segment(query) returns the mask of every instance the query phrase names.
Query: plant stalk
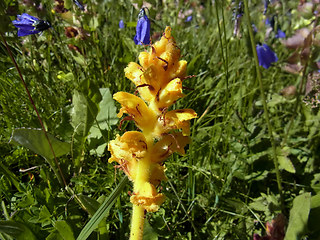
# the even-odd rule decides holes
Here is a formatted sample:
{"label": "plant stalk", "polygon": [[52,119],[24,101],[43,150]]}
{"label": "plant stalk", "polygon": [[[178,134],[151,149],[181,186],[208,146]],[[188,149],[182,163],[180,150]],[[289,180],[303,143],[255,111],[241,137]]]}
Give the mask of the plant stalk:
{"label": "plant stalk", "polygon": [[144,220],[144,207],[136,205],[133,205],[133,209],[131,226],[130,235],[130,240],[142,240],[143,238]]}
{"label": "plant stalk", "polygon": [[[134,193],[138,193],[143,185],[147,182],[149,182],[150,174],[150,163],[151,165],[150,158],[150,153],[152,148],[153,142],[152,134],[150,133],[144,133],[145,137],[147,141],[147,153],[145,157],[138,162],[138,169],[135,181],[134,182]],[[144,214],[145,210],[143,206],[139,206],[134,204],[133,207],[132,219],[131,224],[130,236],[130,240],[142,240],[143,238],[144,220]]]}

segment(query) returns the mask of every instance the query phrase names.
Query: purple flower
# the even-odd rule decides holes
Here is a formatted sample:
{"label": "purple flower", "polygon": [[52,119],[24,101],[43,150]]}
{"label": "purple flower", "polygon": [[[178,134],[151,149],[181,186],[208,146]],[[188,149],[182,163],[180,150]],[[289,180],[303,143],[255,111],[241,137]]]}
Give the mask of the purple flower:
{"label": "purple flower", "polygon": [[277,34],[276,33],[275,38],[285,38],[286,36],[286,34],[280,29],[278,29]]}
{"label": "purple flower", "polygon": [[192,15],[190,15],[186,18],[185,22],[189,22],[192,21],[192,17],[193,19]]}
{"label": "purple flower", "polygon": [[121,21],[120,19],[119,24],[119,28],[121,29],[125,28],[125,25],[122,19]]}
{"label": "purple flower", "polygon": [[[275,30],[275,17],[274,15],[271,19],[267,18],[266,17],[265,23],[266,25],[271,27],[274,32]],[[286,34],[281,30],[279,24],[277,28],[277,33],[275,34],[275,38],[285,38],[286,36]]]}
{"label": "purple flower", "polygon": [[43,20],[39,20],[38,18],[31,16],[25,13],[22,14],[17,16],[17,20],[12,21],[13,25],[18,28],[18,35],[19,37],[28,35],[32,34],[36,34],[45,30],[51,27],[51,24],[48,22]]}
{"label": "purple flower", "polygon": [[145,45],[150,44],[150,21],[147,16],[143,7],[140,11],[139,16],[137,17],[139,17],[136,28],[136,34],[134,38],[134,41],[136,45]]}
{"label": "purple flower", "polygon": [[256,49],[259,62],[259,65],[267,69],[270,67],[273,62],[277,62],[278,60],[278,59],[275,53],[271,50],[267,44],[260,45],[262,44],[257,44]]}

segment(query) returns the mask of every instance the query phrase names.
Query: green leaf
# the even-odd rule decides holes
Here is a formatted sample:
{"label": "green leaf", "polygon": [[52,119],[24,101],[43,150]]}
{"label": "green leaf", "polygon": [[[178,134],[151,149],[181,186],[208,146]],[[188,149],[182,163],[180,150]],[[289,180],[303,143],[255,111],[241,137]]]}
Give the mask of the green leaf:
{"label": "green leaf", "polygon": [[311,193],[304,193],[304,194],[297,196],[293,201],[293,206],[290,212],[289,224],[286,232],[285,239],[285,240],[289,240],[298,239],[301,237],[304,232],[307,225],[308,218],[311,204]]}
{"label": "green leaf", "polygon": [[144,224],[143,239],[154,240],[158,240],[158,235],[146,219],[145,218]]}
{"label": "green leaf", "polygon": [[123,188],[127,183],[129,179],[125,176],[120,182],[117,186],[112,192],[108,198],[102,203],[100,207],[93,216],[90,220],[85,226],[80,233],[77,239],[78,240],[86,240],[93,231],[94,231],[101,221],[106,215],[114,204],[116,199],[120,194]]}
{"label": "green leaf", "polygon": [[75,91],[72,98],[73,107],[71,111],[71,119],[72,117],[71,123],[74,128],[76,133],[80,135],[84,135],[85,127],[88,116],[87,102],[85,96],[78,91]]}
{"label": "green leaf", "polygon": [[8,178],[11,183],[16,187],[19,192],[22,192],[22,190],[19,184],[19,181],[15,174],[10,171],[5,165],[0,162],[0,173],[1,173]]}
{"label": "green leaf", "polygon": [[46,240],[64,240],[61,236],[58,231],[53,231],[55,232],[51,232],[47,237]]}
{"label": "green leaf", "polygon": [[62,71],[59,71],[57,77],[58,79],[63,81],[66,82],[74,81],[74,76],[72,72],[70,72],[66,74]]}
{"label": "green leaf", "polygon": [[278,156],[279,168],[282,169],[283,169],[291,173],[295,173],[296,171],[294,166],[291,161],[287,156],[289,155],[289,149],[288,147],[284,147],[281,149],[277,149]]}
{"label": "green leaf", "polygon": [[90,132],[90,137],[93,138],[98,138],[102,137],[102,134],[100,130],[110,130],[110,126],[113,125],[117,124],[118,120],[117,113],[117,109],[114,103],[114,101],[110,92],[109,88],[100,88],[99,90],[101,94],[102,98],[102,100],[99,104],[99,108],[100,110],[96,118],[97,122],[100,125],[95,124],[91,127]]}
{"label": "green leaf", "polygon": [[[41,129],[31,129],[21,128],[14,130],[11,137],[10,142],[20,145],[29,149],[40,155],[46,159],[53,159],[54,157],[47,139],[44,133]],[[47,133],[49,139],[53,149],[56,156],[57,157],[68,154],[70,151],[70,143],[63,142],[55,138],[51,134]]]}
{"label": "green leaf", "polygon": [[71,9],[72,7],[72,3],[73,5],[72,0],[65,0],[64,3],[64,7],[67,9]]}
{"label": "green leaf", "polygon": [[81,136],[85,137],[89,134],[89,129],[91,128],[98,113],[98,104],[101,100],[101,95],[98,89],[94,85],[89,83],[88,81],[84,81],[81,85],[82,88],[85,89],[87,88],[91,90],[84,90],[84,94],[76,90],[73,95],[73,107],[71,113],[72,120],[71,123],[74,128],[76,133]]}
{"label": "green leaf", "polygon": [[32,232],[27,226],[22,223],[9,220],[7,221],[0,221],[0,232],[8,235],[18,240],[24,240],[29,239],[27,240],[32,240],[36,239],[36,238]]}
{"label": "green leaf", "polygon": [[43,227],[51,224],[51,214],[48,209],[44,204],[39,214],[38,222],[41,223],[42,228]]}
{"label": "green leaf", "polygon": [[71,228],[66,221],[62,220],[60,220],[56,222],[54,226],[58,231],[61,236],[64,240],[75,240],[73,232]]}
{"label": "green leaf", "polygon": [[89,214],[93,216],[95,212],[96,212],[100,205],[100,203],[94,199],[84,195],[79,195],[78,197],[81,202],[81,203]]}
{"label": "green leaf", "polygon": [[316,195],[311,197],[311,208],[316,208],[320,207],[320,193]]}

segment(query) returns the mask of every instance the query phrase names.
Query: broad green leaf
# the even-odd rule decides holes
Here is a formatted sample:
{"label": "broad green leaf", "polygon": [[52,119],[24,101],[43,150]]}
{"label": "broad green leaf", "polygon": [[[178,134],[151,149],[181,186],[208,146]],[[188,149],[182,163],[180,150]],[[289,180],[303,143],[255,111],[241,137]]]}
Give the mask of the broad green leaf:
{"label": "broad green leaf", "polygon": [[86,135],[82,133],[85,131],[85,127],[87,120],[88,111],[87,106],[87,102],[85,96],[78,91],[75,91],[72,98],[73,107],[71,111],[71,119],[72,117],[71,123],[75,130],[74,131],[80,135]]}
{"label": "broad green leaf", "polygon": [[293,201],[293,205],[291,210],[290,211],[289,225],[288,226],[285,237],[285,240],[288,240],[299,239],[305,231],[305,229],[307,225],[308,219],[311,203],[311,193],[304,193],[304,194],[297,196]]}
{"label": "broad green leaf", "polygon": [[101,100],[101,95],[98,89],[87,81],[84,81],[81,86],[83,89],[88,88],[91,90],[84,90],[85,94],[78,91],[75,91],[73,95],[73,107],[71,111],[71,116],[72,120],[71,123],[74,128],[76,133],[81,136],[86,137],[88,134],[90,128],[91,128],[98,113],[98,104]]}
{"label": "broad green leaf", "polygon": [[99,138],[103,135],[102,134],[100,130],[109,130],[111,126],[117,124],[118,120],[117,113],[117,109],[114,103],[114,101],[110,92],[109,88],[99,88],[102,97],[102,101],[99,104],[99,108],[100,110],[96,118],[98,125],[99,123],[99,128],[96,123],[91,127],[90,132],[90,137],[93,138]]}
{"label": "broad green leaf", "polygon": [[75,240],[73,232],[71,228],[66,221],[62,220],[58,220],[60,221],[55,222],[54,226],[58,231],[61,236],[64,240]]}
{"label": "broad green leaf", "polygon": [[86,64],[86,62],[84,56],[79,53],[80,52],[74,52],[76,53],[72,53],[73,59],[80,65],[85,66]]}
{"label": "broad green leaf", "polygon": [[123,188],[127,183],[129,179],[125,176],[120,182],[117,186],[112,192],[108,198],[102,203],[100,207],[89,221],[82,230],[77,238],[77,240],[86,240],[89,236],[97,227],[101,221],[107,214],[113,205],[114,205],[115,201],[120,194]]}
{"label": "broad green leaf", "polygon": [[[53,159],[54,157],[47,139],[44,133],[41,129],[31,129],[21,128],[14,130],[11,137],[10,142],[21,145],[31,150],[40,155],[46,159]],[[51,134],[47,133],[49,139],[52,147],[56,156],[59,157],[68,154],[70,151],[70,143],[63,142],[55,138]]]}
{"label": "broad green leaf", "polygon": [[24,240],[29,239],[27,240],[32,240],[36,239],[36,238],[30,229],[22,223],[9,220],[7,221],[0,221],[0,232],[3,233],[4,233],[18,240]]}
{"label": "broad green leaf", "polygon": [[283,169],[291,173],[295,173],[296,171],[294,166],[289,158],[287,157],[289,153],[289,149],[288,147],[284,147],[281,149],[277,149],[279,165],[280,170],[281,169]]}

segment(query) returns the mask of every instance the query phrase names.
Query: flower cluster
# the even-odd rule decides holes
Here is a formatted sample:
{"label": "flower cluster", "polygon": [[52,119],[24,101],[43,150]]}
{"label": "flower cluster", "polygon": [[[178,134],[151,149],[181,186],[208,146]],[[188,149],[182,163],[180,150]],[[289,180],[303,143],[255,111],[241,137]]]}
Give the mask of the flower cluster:
{"label": "flower cluster", "polygon": [[115,140],[111,141],[108,146],[111,156],[109,162],[115,161],[120,164],[121,168],[134,183],[134,190],[130,201],[135,205],[140,206],[144,209],[150,212],[157,211],[165,197],[162,193],[158,193],[156,188],[162,180],[166,180],[165,171],[165,167],[163,161],[173,153],[184,154],[184,147],[189,143],[190,125],[190,120],[198,116],[192,109],[182,109],[169,111],[170,106],[183,96],[182,91],[182,82],[186,72],[187,61],[179,60],[180,56],[180,51],[171,35],[171,28],[167,27],[161,40],[152,45],[149,52],[141,52],[139,56],[140,65],[131,61],[125,70],[125,74],[136,86],[141,97],[125,92],[119,92],[113,95],[114,99],[120,103],[122,107],[117,117],[121,117],[124,113],[129,115],[126,119],[133,120],[137,127],[142,131],[130,131],[121,136],[118,135]]}

